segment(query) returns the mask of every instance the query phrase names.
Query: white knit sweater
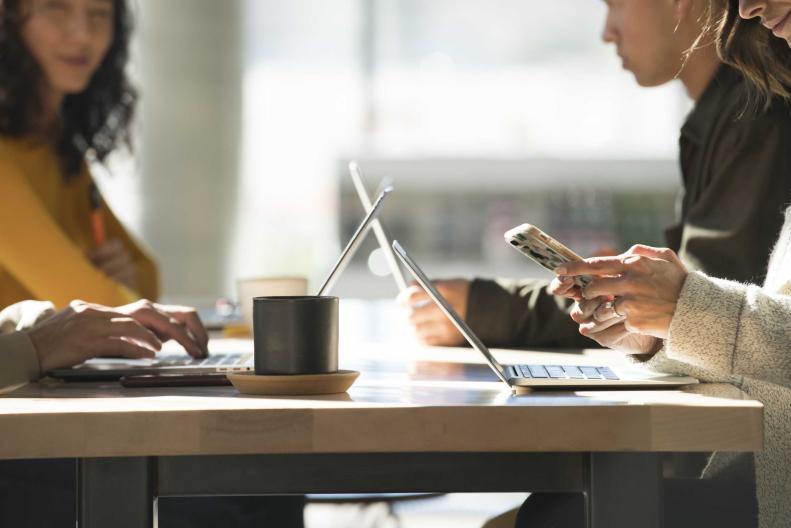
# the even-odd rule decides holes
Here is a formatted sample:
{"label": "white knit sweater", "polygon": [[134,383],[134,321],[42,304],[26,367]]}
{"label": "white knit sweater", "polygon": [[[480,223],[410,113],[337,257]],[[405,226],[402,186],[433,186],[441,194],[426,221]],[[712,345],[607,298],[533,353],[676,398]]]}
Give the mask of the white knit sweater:
{"label": "white knit sweater", "polygon": [[[755,455],[755,476],[760,528],[791,528],[791,207],[786,212],[786,221],[771,258],[764,288],[711,278],[699,272],[690,273],[682,290],[665,348],[648,363],[658,370],[692,375],[704,381],[720,382],[725,381],[738,386],[753,398],[764,403],[765,450]],[[735,456],[715,453],[703,475],[716,473],[735,461]]]}

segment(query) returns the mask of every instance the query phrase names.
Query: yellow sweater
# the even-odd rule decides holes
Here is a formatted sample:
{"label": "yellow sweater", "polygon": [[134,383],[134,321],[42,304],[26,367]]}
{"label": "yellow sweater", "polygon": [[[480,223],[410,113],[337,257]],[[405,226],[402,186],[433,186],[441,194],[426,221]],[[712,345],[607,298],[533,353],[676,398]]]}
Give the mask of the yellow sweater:
{"label": "yellow sweater", "polygon": [[30,141],[0,137],[0,308],[27,299],[50,300],[59,308],[66,306],[73,298],[112,306],[129,303],[142,297],[154,299],[158,296],[158,283],[156,266],[152,260],[129,235],[107,206],[102,207],[108,239],[119,238],[132,254],[137,267],[139,291],[135,292],[109,278],[86,258],[86,251],[94,246],[89,195],[92,179],[86,166],[78,176],[64,181],[57,157],[50,146]]}

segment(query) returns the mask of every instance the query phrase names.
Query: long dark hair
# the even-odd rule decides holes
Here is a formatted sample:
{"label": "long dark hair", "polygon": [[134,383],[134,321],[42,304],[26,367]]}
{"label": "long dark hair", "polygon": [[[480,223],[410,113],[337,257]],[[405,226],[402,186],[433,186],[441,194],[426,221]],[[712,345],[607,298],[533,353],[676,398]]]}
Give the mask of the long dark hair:
{"label": "long dark hair", "polygon": [[712,23],[720,26],[717,42],[719,52],[723,60],[740,70],[752,86],[753,101],[768,106],[775,95],[787,100],[791,98],[791,49],[786,41],[771,34],[769,30],[761,25],[759,17],[745,20],[739,16],[739,0],[712,0],[713,4],[718,5],[721,16],[719,20],[713,20]]}
{"label": "long dark hair", "polygon": [[[125,74],[129,55],[129,40],[132,27],[131,16],[124,0],[114,0],[114,28],[113,39],[103,60],[87,86],[81,93],[66,96],[61,107],[57,141],[54,146],[62,165],[64,178],[78,175],[87,154],[102,162],[119,145],[131,146],[129,129],[138,95]],[[19,138],[30,135],[43,108],[40,87],[44,79],[42,70],[27,48],[20,32],[25,20],[21,8],[22,0],[0,0],[0,135]]]}

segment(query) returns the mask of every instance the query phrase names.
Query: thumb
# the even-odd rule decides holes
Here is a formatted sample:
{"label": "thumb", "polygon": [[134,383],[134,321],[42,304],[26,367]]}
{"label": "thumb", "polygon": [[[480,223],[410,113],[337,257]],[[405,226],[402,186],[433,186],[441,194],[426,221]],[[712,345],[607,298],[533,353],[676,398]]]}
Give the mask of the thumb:
{"label": "thumb", "polygon": [[675,262],[679,260],[678,259],[674,251],[668,248],[659,248],[643,245],[633,245],[626,254],[638,255],[650,258],[658,259]]}

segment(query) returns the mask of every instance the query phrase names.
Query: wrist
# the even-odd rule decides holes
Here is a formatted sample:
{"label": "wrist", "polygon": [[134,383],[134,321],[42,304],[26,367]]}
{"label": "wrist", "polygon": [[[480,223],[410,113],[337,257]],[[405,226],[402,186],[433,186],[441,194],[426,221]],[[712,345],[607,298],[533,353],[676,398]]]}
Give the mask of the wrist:
{"label": "wrist", "polygon": [[661,351],[664,345],[664,340],[655,337],[649,349],[645,352],[638,353],[636,354],[632,354],[632,358],[636,361],[641,362],[646,362],[653,358],[655,355]]}
{"label": "wrist", "polygon": [[44,353],[45,347],[42,345],[38,329],[35,327],[22,331],[31,343],[34,357],[37,362],[39,372],[44,373],[50,368],[48,364],[45,352]]}

